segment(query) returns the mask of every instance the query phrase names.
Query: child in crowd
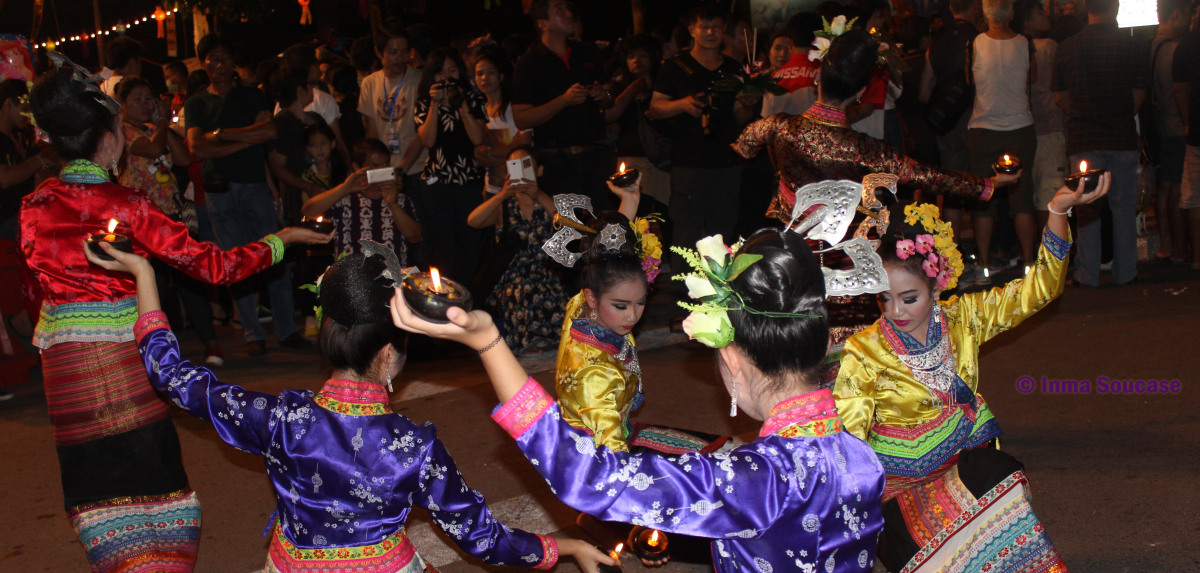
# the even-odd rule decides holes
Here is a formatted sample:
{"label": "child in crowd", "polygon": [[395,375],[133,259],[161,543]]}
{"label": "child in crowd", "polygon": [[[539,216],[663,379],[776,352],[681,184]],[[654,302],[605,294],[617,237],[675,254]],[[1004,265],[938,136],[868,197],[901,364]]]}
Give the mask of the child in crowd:
{"label": "child in crowd", "polygon": [[[307,200],[302,207],[302,213],[308,217],[326,216],[335,224],[335,247],[338,252],[359,253],[359,240],[366,239],[382,243],[394,251],[402,264],[406,266],[416,264],[411,245],[422,241],[422,228],[418,220],[412,200],[400,190],[394,176],[384,182],[368,183],[368,171],[389,168],[390,153],[386,145],[377,139],[368,138],[357,143],[352,150],[355,171],[343,182]],[[309,153],[320,152],[322,134],[309,136]],[[328,165],[321,167],[319,160],[312,170],[317,173],[324,169],[333,169]]]}

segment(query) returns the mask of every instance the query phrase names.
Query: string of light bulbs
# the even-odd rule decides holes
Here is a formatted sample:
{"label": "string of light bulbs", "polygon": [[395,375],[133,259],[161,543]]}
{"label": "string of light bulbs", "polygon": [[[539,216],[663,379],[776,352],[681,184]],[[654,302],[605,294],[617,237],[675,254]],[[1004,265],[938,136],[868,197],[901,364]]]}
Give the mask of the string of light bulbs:
{"label": "string of light bulbs", "polygon": [[45,48],[54,49],[57,45],[71,41],[83,41],[100,36],[109,36],[110,34],[119,33],[141,24],[158,20],[164,19],[179,12],[179,7],[168,10],[159,9],[147,16],[135,19],[127,24],[119,23],[106,30],[98,31],[90,34],[86,33],[78,35],[61,37],[57,42],[51,39],[33,46],[36,48]]}

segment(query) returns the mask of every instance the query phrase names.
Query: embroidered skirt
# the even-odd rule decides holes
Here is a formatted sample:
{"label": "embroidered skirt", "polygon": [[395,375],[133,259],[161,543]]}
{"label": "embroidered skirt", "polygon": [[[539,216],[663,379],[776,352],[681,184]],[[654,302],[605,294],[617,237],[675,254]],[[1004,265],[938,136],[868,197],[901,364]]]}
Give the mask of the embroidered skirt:
{"label": "embroidered skirt", "polygon": [[43,363],[48,409],[53,424],[65,505],[72,524],[88,556],[93,571],[192,571],[199,539],[200,509],[196,496],[191,490],[182,464],[178,437],[167,407],[150,386],[138,349],[132,342],[115,343],[59,343],[43,351]]}
{"label": "embroidered skirt", "polygon": [[883,506],[885,525],[880,538],[879,558],[889,570],[904,573],[947,573],[987,571],[991,573],[1059,573],[1068,571],[1031,507],[1028,483],[1021,464],[1010,456],[997,450],[980,448],[961,452],[955,463],[925,483],[915,484],[900,492]]}
{"label": "embroidered skirt", "polygon": [[103,342],[91,343],[69,342],[54,345],[43,351],[44,382],[48,409],[54,430],[56,446],[73,445],[126,432],[166,418],[168,411],[166,403],[158,397],[150,385],[137,346],[131,342],[117,343]]}
{"label": "embroidered skirt", "polygon": [[288,540],[277,523],[273,530],[264,573],[307,573],[311,572],[332,573],[407,573],[436,572],[418,554],[403,529],[375,544],[349,547],[334,547],[310,549],[298,547]]}
{"label": "embroidered skirt", "polygon": [[78,507],[71,512],[70,519],[80,541],[84,545],[93,573],[118,572],[125,573],[192,572],[198,547],[201,519],[200,506],[196,494],[188,488],[165,495],[120,498]]}

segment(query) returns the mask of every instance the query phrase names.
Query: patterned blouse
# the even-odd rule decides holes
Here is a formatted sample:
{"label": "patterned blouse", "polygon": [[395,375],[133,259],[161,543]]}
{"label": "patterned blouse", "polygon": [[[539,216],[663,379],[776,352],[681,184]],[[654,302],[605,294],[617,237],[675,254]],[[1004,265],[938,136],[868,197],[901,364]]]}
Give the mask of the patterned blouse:
{"label": "patterned blouse", "polygon": [[261,456],[277,500],[277,526],[271,539],[270,558],[280,570],[293,570],[288,564],[319,559],[343,561],[342,568],[325,570],[377,572],[419,570],[420,558],[405,537],[404,526],[413,507],[425,508],[436,525],[468,553],[493,564],[546,568],[554,567],[558,553],[555,539],[505,527],[489,510],[481,493],[468,487],[431,424],[419,425],[389,409],[387,392],[379,384],[332,379],[319,392],[287,390],[276,397],[220,382],[212,371],[181,359],[177,341],[160,312],[142,314],[137,323],[137,337],[151,384],[165,398],[193,416],[211,423],[222,440],[238,449]]}
{"label": "patterned blouse", "polygon": [[[383,244],[393,249],[402,265],[411,265],[410,256],[410,245],[404,238],[393,217],[391,210],[383,198],[372,199],[360,193],[352,193],[343,197],[329,209],[328,214],[335,225],[335,234],[334,241],[338,252],[360,253],[359,241],[365,239]],[[402,209],[416,220],[417,216],[413,203],[405,193],[397,193],[397,201]]]}
{"label": "patterned blouse", "polygon": [[904,339],[885,318],[847,340],[842,356],[842,363],[834,390],[838,410],[845,422],[847,431],[864,440],[874,448],[888,474],[888,486],[932,473],[962,450],[980,445],[1000,434],[1000,429],[979,391],[978,354],[982,343],[1016,326],[1058,297],[1064,288],[1070,240],[1057,237],[1046,228],[1035,265],[1026,276],[989,290],[953,297],[933,309],[942,321],[932,323],[926,346]]}
{"label": "patterned blouse", "polygon": [[190,237],[187,227],[160,211],[144,192],[109,182],[107,171],[94,163],[78,160],[66,164],[57,178],[48,179],[23,201],[20,217],[21,228],[20,241],[32,279],[26,283],[40,292],[30,294],[41,301],[41,311],[34,335],[34,345],[44,349],[61,342],[132,342],[137,300],[134,281],[128,273],[107,271],[87,262],[81,242],[88,234],[104,231],[111,218],[119,222],[116,233],[130,237],[134,253],[158,259],[196,279],[212,284],[229,284],[241,281],[283,260],[284,244],[275,234],[256,242],[224,251],[212,243],[198,241]]}
{"label": "patterned blouse", "polygon": [[[483,171],[476,161],[474,155],[475,144],[469,138],[458,108],[439,106],[436,142],[430,150],[422,176],[428,183],[459,184],[478,183],[482,181]],[[464,95],[473,118],[486,123],[488,120],[486,112],[486,98],[475,89],[465,90]],[[414,109],[414,119],[418,127],[422,126],[428,117],[431,101],[430,96],[426,93],[418,99]]]}
{"label": "patterned blouse", "polygon": [[159,209],[169,216],[178,218],[182,212],[177,196],[178,189],[176,180],[172,172],[172,164],[169,150],[156,158],[149,158],[140,156],[131,152],[132,144],[139,138],[152,139],[155,131],[124,122],[125,149],[124,160],[118,179],[119,184],[145,192]]}
{"label": "patterned blouse", "polygon": [[786,221],[790,220],[795,198],[795,190],[807,184],[827,180],[845,179],[860,182],[865,175],[878,172],[897,174],[899,182],[919,185],[934,193],[988,201],[992,193],[991,180],[927,167],[906,157],[884,142],[851,130],[841,109],[817,102],[802,116],[778,114],[754,122],[747,126],[735,144],[737,151],[746,158],[753,157],[766,148],[781,178],[779,190],[769,206],[767,216]]}
{"label": "patterned blouse", "polygon": [[531,378],[520,391],[493,413],[493,418],[515,438],[518,446],[563,502],[598,519],[631,523],[670,532],[712,539],[715,572],[821,571],[831,573],[864,573],[871,570],[883,521],[881,502],[885,473],[868,445],[843,430],[829,389],[817,390],[777,403],[754,441],[729,452],[687,453],[675,456],[618,452],[596,445],[590,436],[566,423],[553,399]]}
{"label": "patterned blouse", "polygon": [[630,415],[640,407],[644,399],[640,377],[641,373],[633,334],[621,336],[586,318],[586,299],[581,291],[568,303],[562,328],[556,366],[556,392],[564,420],[571,425],[583,430],[593,437],[597,446],[605,446],[615,451],[628,451],[628,439],[634,434]]}

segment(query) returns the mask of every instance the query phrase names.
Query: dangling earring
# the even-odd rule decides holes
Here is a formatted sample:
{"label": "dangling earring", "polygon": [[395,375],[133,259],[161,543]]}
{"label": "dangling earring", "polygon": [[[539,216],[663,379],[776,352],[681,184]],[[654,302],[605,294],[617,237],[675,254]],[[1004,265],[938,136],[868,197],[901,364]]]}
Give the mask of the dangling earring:
{"label": "dangling earring", "polygon": [[598,316],[596,311],[594,308],[589,310],[589,319],[594,321],[598,319]]}
{"label": "dangling earring", "polygon": [[118,174],[120,154],[116,153],[112,158],[108,166],[108,170],[115,175]]}
{"label": "dangling earring", "polygon": [[731,398],[730,417],[736,417],[738,412],[737,403],[738,398],[736,386],[736,382],[731,393]]}
{"label": "dangling earring", "polygon": [[940,313],[938,308],[935,308],[933,312],[933,316],[935,324],[940,324],[941,322],[941,313]]}
{"label": "dangling earring", "polygon": [[392,380],[392,376],[389,374],[386,379],[386,386],[389,393],[393,393]]}

